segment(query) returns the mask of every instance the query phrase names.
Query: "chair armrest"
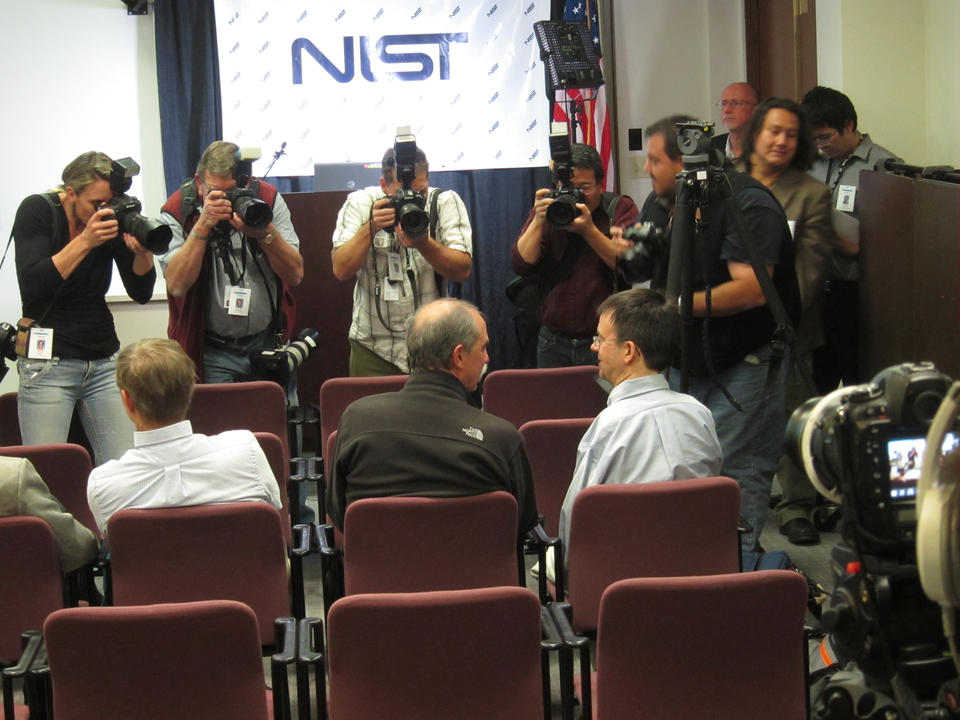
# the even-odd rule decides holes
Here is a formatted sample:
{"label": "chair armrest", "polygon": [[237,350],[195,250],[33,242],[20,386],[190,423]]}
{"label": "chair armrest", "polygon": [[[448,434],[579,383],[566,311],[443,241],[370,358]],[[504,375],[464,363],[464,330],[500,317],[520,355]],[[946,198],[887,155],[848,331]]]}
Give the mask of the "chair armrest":
{"label": "chair armrest", "polygon": [[561,652],[560,679],[564,718],[573,718],[573,665],[569,653],[578,650],[580,659],[581,693],[581,720],[592,720],[592,694],[589,638],[574,632],[570,622],[571,605],[566,602],[551,603],[548,608],[567,649],[567,653]]}
{"label": "chair armrest", "polygon": [[562,601],[565,596],[565,590],[563,576],[564,561],[562,540],[558,537],[549,536],[541,523],[529,530],[527,538],[528,545],[536,550],[539,564],[538,589],[541,603],[546,604],[552,601],[547,588],[546,557],[547,548],[553,548],[554,556],[554,566],[558,569],[554,581],[556,601]]}
{"label": "chair armrest", "polygon": [[293,527],[293,545],[290,550],[291,556],[302,557],[310,554],[313,534],[313,524],[298,524]]}
{"label": "chair armrest", "polygon": [[297,683],[298,691],[298,706],[301,719],[312,717],[309,706],[310,696],[310,670],[313,669],[313,684],[317,701],[319,720],[326,720],[326,694],[323,623],[319,617],[307,617],[298,622],[298,632]]}
{"label": "chair armrest", "polygon": [[545,720],[552,720],[552,700],[550,662],[549,653],[559,651],[566,646],[547,606],[541,604],[541,668],[544,716]]}
{"label": "chair armrest", "polygon": [[[20,635],[23,646],[19,659],[15,664],[2,669],[2,695],[5,720],[12,720],[14,716],[14,698],[13,681],[23,678],[32,669],[43,644],[42,633],[38,630],[29,630]],[[33,708],[31,708],[31,717],[34,713]]]}
{"label": "chair armrest", "polygon": [[318,549],[321,555],[327,557],[332,557],[336,555],[338,550],[335,544],[334,526],[328,523],[316,525],[316,531],[315,535]]}
{"label": "chair armrest", "polygon": [[276,651],[271,655],[271,678],[273,693],[273,708],[275,720],[286,720],[291,717],[290,696],[287,675],[287,668],[294,663],[297,657],[297,647],[296,620],[291,617],[281,617],[274,620],[274,643]]}

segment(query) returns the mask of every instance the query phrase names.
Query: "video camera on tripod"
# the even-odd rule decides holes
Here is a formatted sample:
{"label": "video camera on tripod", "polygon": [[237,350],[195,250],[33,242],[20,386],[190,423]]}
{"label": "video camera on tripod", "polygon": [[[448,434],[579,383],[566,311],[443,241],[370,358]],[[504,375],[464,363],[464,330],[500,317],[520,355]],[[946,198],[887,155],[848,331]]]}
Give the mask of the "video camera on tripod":
{"label": "video camera on tripod", "polygon": [[926,441],[932,421],[948,391],[950,380],[928,363],[904,364],[884,369],[867,384],[841,388],[825,396],[810,399],[795,410],[787,426],[786,449],[821,493],[842,505],[841,542],[830,553],[836,581],[829,605],[820,621],[842,669],[821,679],[811,690],[815,720],[844,720],[848,718],[881,718],[885,720],[960,717],[949,713],[943,698],[956,682],[956,671],[947,651],[938,606],[924,595],[918,572],[916,551],[918,488],[926,454],[938,451]]}

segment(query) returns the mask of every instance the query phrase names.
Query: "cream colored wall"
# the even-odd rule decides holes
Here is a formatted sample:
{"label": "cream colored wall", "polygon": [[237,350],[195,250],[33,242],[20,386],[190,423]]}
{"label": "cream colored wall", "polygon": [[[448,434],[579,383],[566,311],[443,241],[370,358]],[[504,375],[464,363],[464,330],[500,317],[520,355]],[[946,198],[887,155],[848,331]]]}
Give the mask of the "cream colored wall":
{"label": "cream colored wall", "polygon": [[818,6],[818,25],[840,21],[840,53],[831,45],[818,42],[820,83],[835,87],[848,95],[857,109],[860,129],[870,133],[872,139],[915,165],[960,164],[960,51],[955,40],[960,36],[960,4],[955,0],[828,0]]}

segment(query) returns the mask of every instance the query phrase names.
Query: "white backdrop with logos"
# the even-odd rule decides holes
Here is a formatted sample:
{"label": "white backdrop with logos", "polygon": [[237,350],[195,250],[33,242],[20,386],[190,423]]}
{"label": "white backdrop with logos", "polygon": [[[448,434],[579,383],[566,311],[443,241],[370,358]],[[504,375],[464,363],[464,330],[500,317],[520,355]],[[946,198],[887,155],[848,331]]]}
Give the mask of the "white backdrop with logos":
{"label": "white backdrop with logos", "polygon": [[286,142],[285,151],[270,172],[270,176],[312,176],[315,163],[376,161],[393,140],[397,126],[410,125],[435,170],[545,166],[548,160],[548,103],[544,90],[544,73],[533,28],[534,21],[549,19],[549,0],[425,0],[416,3],[355,0],[349,3],[309,2],[302,0],[215,0],[224,136],[243,146],[261,147],[263,158],[254,169],[262,174],[270,157]]}

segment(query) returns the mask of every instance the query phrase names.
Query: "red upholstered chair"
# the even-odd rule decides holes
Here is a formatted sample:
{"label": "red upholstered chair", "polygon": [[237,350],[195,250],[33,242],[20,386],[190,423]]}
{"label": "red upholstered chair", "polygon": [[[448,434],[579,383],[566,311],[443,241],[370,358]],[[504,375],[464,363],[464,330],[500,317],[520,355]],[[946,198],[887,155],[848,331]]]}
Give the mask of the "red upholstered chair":
{"label": "red upholstered chair", "polygon": [[[713,720],[742,720],[746,718],[775,718],[779,720],[802,720],[807,716],[804,623],[808,586],[800,573],[778,570],[704,576],[626,579],[612,584],[604,593],[600,609],[596,651],[595,703],[596,720],[675,720],[679,718],[709,717]],[[588,708],[584,708],[583,719],[590,719]]]}
{"label": "red upholstered chair", "polygon": [[118,606],[220,599],[238,600],[252,607],[258,619],[262,645],[273,644],[274,619],[284,616],[304,617],[301,558],[307,551],[308,531],[298,533],[298,547],[290,551],[290,574],[302,594],[291,599],[287,565],[288,552],[284,542],[281,512],[262,501],[227,504],[157,509],[127,509],[115,513],[107,523],[111,553],[110,571],[113,603]]}
{"label": "red upholstered chair", "polygon": [[419,593],[352,595],[335,602],[328,617],[329,717],[333,720],[388,718],[392,720],[420,720],[424,718],[456,718],[460,720],[540,720],[544,715],[541,662],[541,609],[536,595],[523,587],[501,587],[480,589]]}
{"label": "red upholstered chair", "polygon": [[538,419],[595,417],[606,405],[606,393],[597,383],[598,370],[596,366],[576,366],[565,368],[535,369],[509,369],[493,371],[484,378],[482,390],[483,410],[508,420],[518,427],[528,421]]}
{"label": "red upholstered chair", "polygon": [[[504,490],[479,495],[454,498],[392,497],[362,499],[349,504],[345,515],[342,552],[344,594],[449,590],[506,585],[525,585],[517,535],[517,506],[515,498]],[[324,601],[327,608],[339,595],[336,582],[330,582],[336,571],[336,548],[331,546],[332,528],[327,525],[321,537],[325,561]]]}
{"label": "red upholstered chair", "polygon": [[289,467],[290,449],[288,445],[286,395],[283,389],[278,384],[267,381],[253,381],[249,382],[202,384],[196,386],[188,415],[194,431],[210,435],[228,430],[243,429],[273,433],[283,442],[285,467]]}
{"label": "red upholstered chair", "polygon": [[266,692],[257,619],[249,607],[233,600],[127,607],[72,608],[51,614],[44,627],[52,691],[52,703],[56,720],[104,720],[134,718],[138,720],[168,720],[172,718],[219,718],[225,720],[261,720],[290,718],[284,666],[275,664],[273,674],[274,693]]}
{"label": "red upholstered chair", "polygon": [[560,511],[573,475],[579,443],[594,418],[576,418],[572,419],[545,419],[529,421],[520,426],[519,430],[524,439],[534,479],[538,509],[543,518],[542,525],[549,536],[558,536]]}
{"label": "red upholstered chair", "polygon": [[[735,573],[739,570],[738,532],[740,489],[734,480],[723,477],[640,484],[602,485],[585,488],[576,497],[570,519],[567,584],[567,602],[554,604],[551,609],[557,623],[566,633],[570,647],[580,648],[581,674],[589,673],[589,647],[583,640],[572,640],[573,633],[590,633],[596,630],[601,598],[607,588],[618,580],[640,577],[663,577]],[[572,705],[573,671],[571,655],[561,652],[561,692],[565,708]]]}
{"label": "red upholstered chair", "polygon": [[87,499],[87,483],[92,467],[90,455],[83,446],[71,443],[28,446],[8,446],[0,447],[0,456],[21,457],[29,459],[48,488],[70,514],[99,537],[100,533],[89,507]]}
{"label": "red upholstered chair", "polygon": [[0,666],[13,665],[3,671],[3,692],[5,720],[26,717],[26,706],[14,703],[13,680],[24,676],[32,663],[32,656],[37,652],[36,642],[25,649],[21,640],[21,634],[30,630],[39,631],[48,614],[64,606],[64,588],[56,543],[52,530],[42,519],[26,516],[0,517],[0,545],[4,557],[0,565]]}
{"label": "red upholstered chair", "polygon": [[[282,516],[283,521],[284,537],[288,547],[292,544],[292,532],[290,511],[291,507],[291,500],[289,496],[288,467],[284,462],[283,443],[281,439],[273,433],[265,432],[255,432],[254,434],[266,456],[278,484],[284,512]],[[298,503],[300,498],[293,498],[294,502]]]}

